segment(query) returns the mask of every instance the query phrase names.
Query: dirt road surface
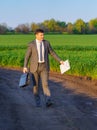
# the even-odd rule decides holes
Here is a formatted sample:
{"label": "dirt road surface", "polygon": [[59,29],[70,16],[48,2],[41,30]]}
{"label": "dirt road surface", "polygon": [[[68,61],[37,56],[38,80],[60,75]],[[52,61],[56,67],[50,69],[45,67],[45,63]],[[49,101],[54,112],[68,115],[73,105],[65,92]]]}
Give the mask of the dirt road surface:
{"label": "dirt road surface", "polygon": [[64,76],[57,73],[50,73],[50,79],[49,83],[51,92],[52,94],[53,106],[49,108],[46,108],[45,105],[44,97],[42,92],[41,90],[41,94],[42,106],[39,108],[36,107],[35,104],[32,91],[32,87],[30,84],[28,87],[24,88],[20,88],[18,87],[19,79],[22,73],[21,71],[17,70],[13,70],[0,68],[0,130],[97,130],[97,82],[96,80],[94,81],[88,78],[76,77],[68,76],[66,75]]}

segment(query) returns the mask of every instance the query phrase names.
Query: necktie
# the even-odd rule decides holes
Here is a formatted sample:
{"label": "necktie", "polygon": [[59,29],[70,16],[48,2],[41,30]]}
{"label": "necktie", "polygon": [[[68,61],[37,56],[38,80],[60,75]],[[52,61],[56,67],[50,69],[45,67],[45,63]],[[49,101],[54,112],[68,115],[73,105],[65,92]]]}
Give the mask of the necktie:
{"label": "necktie", "polygon": [[40,61],[42,61],[42,43],[40,43]]}

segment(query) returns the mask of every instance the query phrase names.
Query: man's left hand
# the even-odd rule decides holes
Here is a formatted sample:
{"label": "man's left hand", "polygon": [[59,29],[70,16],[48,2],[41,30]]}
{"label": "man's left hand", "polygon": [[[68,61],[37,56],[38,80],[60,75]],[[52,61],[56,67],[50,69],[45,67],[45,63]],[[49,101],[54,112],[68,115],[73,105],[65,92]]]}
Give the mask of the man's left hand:
{"label": "man's left hand", "polygon": [[64,64],[64,61],[60,61],[60,64]]}

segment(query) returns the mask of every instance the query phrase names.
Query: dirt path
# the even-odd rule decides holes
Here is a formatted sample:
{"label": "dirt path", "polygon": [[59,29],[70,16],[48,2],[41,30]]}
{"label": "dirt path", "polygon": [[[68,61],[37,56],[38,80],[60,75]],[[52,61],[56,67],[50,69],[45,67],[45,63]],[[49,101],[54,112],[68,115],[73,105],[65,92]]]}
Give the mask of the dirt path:
{"label": "dirt path", "polygon": [[46,108],[44,104],[44,100],[42,92],[41,94],[42,104],[42,108],[36,108],[34,103],[32,91],[32,87],[30,86],[27,87],[23,89],[19,88],[18,85],[19,79],[22,71],[3,69],[1,67],[0,72],[0,130],[97,130],[97,81],[93,81],[80,78],[77,77],[65,76],[64,77],[60,75],[52,73],[50,75],[50,79],[49,83],[52,94],[52,97],[54,104],[51,108]]}

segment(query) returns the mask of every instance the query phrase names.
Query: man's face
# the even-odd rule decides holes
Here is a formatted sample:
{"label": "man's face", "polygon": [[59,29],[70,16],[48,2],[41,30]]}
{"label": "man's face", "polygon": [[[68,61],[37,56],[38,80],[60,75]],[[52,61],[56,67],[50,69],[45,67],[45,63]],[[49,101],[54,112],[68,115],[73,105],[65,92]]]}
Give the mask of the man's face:
{"label": "man's face", "polygon": [[39,32],[39,33],[36,34],[36,39],[40,41],[42,41],[44,38],[44,33]]}

